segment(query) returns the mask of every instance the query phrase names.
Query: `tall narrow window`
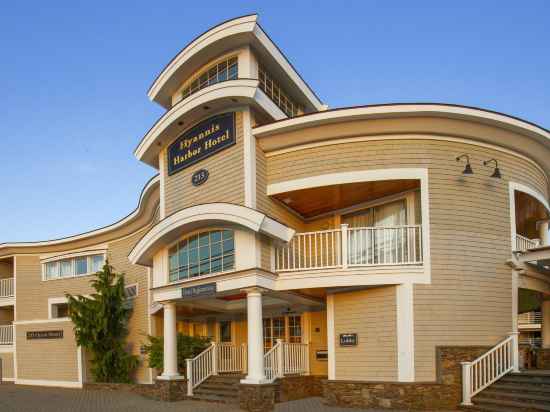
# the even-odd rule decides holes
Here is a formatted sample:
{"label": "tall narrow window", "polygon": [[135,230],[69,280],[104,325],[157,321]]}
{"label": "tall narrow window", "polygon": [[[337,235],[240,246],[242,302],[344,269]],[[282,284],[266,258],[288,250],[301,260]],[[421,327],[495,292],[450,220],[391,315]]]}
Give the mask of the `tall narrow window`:
{"label": "tall narrow window", "polygon": [[231,321],[221,321],[220,324],[220,342],[224,343],[228,343],[232,342],[231,327]]}

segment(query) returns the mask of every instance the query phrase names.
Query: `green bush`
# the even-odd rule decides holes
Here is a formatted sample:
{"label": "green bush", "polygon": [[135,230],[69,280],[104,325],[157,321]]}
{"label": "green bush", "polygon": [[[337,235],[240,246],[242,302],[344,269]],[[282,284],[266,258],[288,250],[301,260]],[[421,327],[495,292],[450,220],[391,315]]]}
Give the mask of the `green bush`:
{"label": "green bush", "polygon": [[[195,337],[184,335],[178,332],[177,337],[177,355],[178,371],[181,373],[185,373],[185,368],[186,360],[195,357],[207,348],[210,344],[210,339],[203,337]],[[149,367],[162,371],[163,369],[163,337],[148,336],[148,343],[143,346],[143,350],[147,354]]]}

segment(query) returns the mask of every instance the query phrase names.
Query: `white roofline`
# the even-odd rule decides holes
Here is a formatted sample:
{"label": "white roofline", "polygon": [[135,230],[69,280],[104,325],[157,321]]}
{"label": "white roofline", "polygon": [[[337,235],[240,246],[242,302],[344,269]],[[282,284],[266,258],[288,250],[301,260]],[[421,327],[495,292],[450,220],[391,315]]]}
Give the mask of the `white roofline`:
{"label": "white roofline", "polygon": [[160,176],[157,175],[150,179],[142,190],[136,209],[124,218],[115,223],[105,227],[69,237],[46,241],[24,242],[0,243],[0,251],[5,248],[16,247],[33,247],[50,246],[62,244],[84,239],[96,236],[115,230],[131,221],[139,215],[143,208],[145,199],[149,194],[160,182]]}

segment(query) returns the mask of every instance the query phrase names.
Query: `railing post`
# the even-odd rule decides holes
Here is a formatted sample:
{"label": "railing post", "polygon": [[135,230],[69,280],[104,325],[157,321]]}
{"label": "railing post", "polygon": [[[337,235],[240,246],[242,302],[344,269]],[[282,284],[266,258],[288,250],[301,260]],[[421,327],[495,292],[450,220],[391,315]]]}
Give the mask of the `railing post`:
{"label": "railing post", "polygon": [[462,401],[461,405],[466,406],[472,406],[471,397],[471,362],[461,362],[462,368]]}
{"label": "railing post", "polygon": [[217,375],[218,373],[218,346],[214,341],[212,344],[212,356],[212,373],[213,375]]}
{"label": "railing post", "polygon": [[306,373],[304,374],[309,375],[310,375],[310,354],[309,350],[310,348],[309,343],[306,342],[305,345],[305,351]]}
{"label": "railing post", "polygon": [[515,331],[517,332],[512,332],[509,334],[512,338],[512,362],[513,372],[517,374],[520,370],[519,369],[519,332]]}
{"label": "railing post", "polygon": [[342,262],[342,268],[347,270],[348,266],[348,224],[341,224],[341,240]]}
{"label": "railing post", "polygon": [[247,369],[248,363],[247,355],[248,353],[246,343],[242,343],[242,354],[241,359],[242,365],[242,371],[245,375],[247,373]]}
{"label": "railing post", "polygon": [[283,344],[281,339],[277,339],[276,342],[277,347],[278,347],[276,351],[277,361],[277,365],[278,365],[277,369],[278,373],[277,372],[277,377],[282,378],[284,375],[284,355],[283,351],[284,349]]}
{"label": "railing post", "polygon": [[193,382],[192,359],[186,359],[186,367],[187,387],[187,395],[189,396],[193,396]]}

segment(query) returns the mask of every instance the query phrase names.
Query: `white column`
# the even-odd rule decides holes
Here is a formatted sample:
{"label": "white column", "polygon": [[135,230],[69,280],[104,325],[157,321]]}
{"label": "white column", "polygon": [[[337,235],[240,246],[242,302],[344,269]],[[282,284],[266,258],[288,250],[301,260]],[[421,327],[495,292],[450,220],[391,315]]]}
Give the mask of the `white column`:
{"label": "white column", "polygon": [[549,226],[550,220],[544,220],[537,222],[537,227],[539,231],[539,237],[541,242],[541,246],[548,246],[550,245],[550,241]]}
{"label": "white column", "polygon": [[178,372],[177,363],[177,338],[176,315],[176,304],[173,302],[163,303],[164,313],[164,356],[163,360],[164,366],[164,370],[160,378],[166,380],[180,379],[181,377]]}
{"label": "white column", "polygon": [[542,315],[542,347],[545,349],[550,349],[550,297],[546,297],[546,298],[542,303],[541,309]]}
{"label": "white column", "polygon": [[415,379],[414,354],[414,343],[413,290],[413,285],[409,283],[396,286],[397,333],[398,365],[398,381],[403,382],[413,382]]}
{"label": "white column", "polygon": [[330,294],[326,296],[327,306],[327,338],[328,372],[328,380],[336,380],[336,370],[335,347],[335,333],[334,310],[334,294]]}
{"label": "white column", "polygon": [[259,384],[266,383],[264,364],[264,353],[262,309],[262,294],[261,289],[257,288],[246,289],[247,297],[247,319],[248,351],[248,375],[240,382],[247,384]]}

